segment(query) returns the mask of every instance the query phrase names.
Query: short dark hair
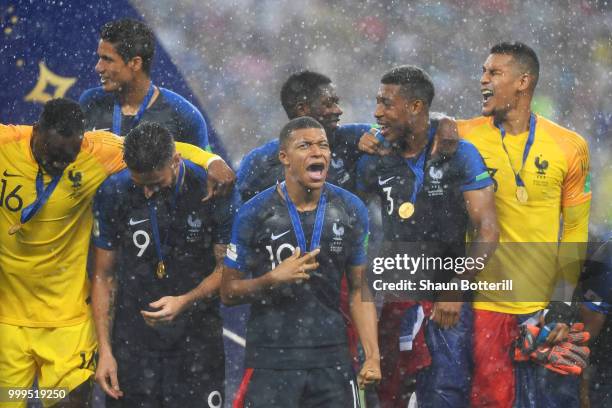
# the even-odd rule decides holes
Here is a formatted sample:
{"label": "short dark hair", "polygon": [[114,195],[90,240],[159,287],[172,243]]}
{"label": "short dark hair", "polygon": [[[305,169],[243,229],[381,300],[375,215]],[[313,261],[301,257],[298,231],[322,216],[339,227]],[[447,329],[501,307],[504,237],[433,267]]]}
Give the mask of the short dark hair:
{"label": "short dark hair", "polygon": [[82,136],[85,128],[85,118],[79,104],[71,99],[62,98],[53,99],[45,103],[43,110],[38,120],[37,128],[44,132],[52,129],[62,136],[67,137]]}
{"label": "short dark hair", "polygon": [[170,162],[174,154],[175,150],[174,140],[170,132],[163,126],[157,123],[151,122],[143,122],[134,128],[125,136],[124,143],[124,160],[128,168],[132,171],[143,173],[158,170],[162,168]]}
{"label": "short dark hair", "polygon": [[408,98],[421,100],[426,103],[428,107],[431,106],[435,93],[432,78],[423,70],[415,66],[407,65],[401,65],[393,68],[382,76],[381,83],[387,85],[399,85],[404,96]]}
{"label": "short dark hair", "polygon": [[311,117],[307,116],[291,119],[282,129],[279,135],[279,142],[281,147],[284,147],[290,138],[293,131],[301,129],[312,129],[310,128],[321,129],[325,133],[324,127],[315,119]]}
{"label": "short dark hair", "polygon": [[110,43],[114,46],[117,52],[126,63],[131,59],[137,56],[142,57],[142,62],[143,70],[146,74],[150,74],[150,70],[155,50],[155,38],[151,29],[141,21],[129,19],[121,19],[105,23],[101,29],[100,35],[101,39]]}
{"label": "short dark hair", "polygon": [[512,43],[508,42],[503,42],[493,46],[490,50],[490,54],[502,54],[511,55],[516,62],[525,70],[535,78],[533,85],[534,89],[536,85],[539,77],[539,61],[536,53],[532,48],[521,42],[516,42]]}
{"label": "short dark hair", "polygon": [[320,73],[305,70],[292,74],[283,85],[281,91],[281,103],[289,119],[293,119],[297,117],[297,107],[298,103],[303,102],[312,103],[315,97],[319,95],[319,87],[333,83],[330,78]]}

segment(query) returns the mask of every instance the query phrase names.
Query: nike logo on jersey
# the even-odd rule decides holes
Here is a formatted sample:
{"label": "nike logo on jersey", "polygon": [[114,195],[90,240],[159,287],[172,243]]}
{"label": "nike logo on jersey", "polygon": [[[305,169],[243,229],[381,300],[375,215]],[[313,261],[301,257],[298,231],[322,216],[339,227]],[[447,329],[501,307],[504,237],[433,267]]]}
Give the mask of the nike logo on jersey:
{"label": "nike logo on jersey", "polygon": [[132,226],[140,224],[144,222],[148,221],[148,219],[139,220],[135,220],[131,218],[130,217],[129,224],[131,226]]}
{"label": "nike logo on jersey", "polygon": [[290,230],[288,230],[278,235],[274,235],[274,234],[271,235],[271,239],[272,241],[276,240],[290,232]]}
{"label": "nike logo on jersey", "polygon": [[96,129],[95,125],[92,129],[92,131],[110,131],[110,128],[108,128]]}
{"label": "nike logo on jersey", "polygon": [[3,173],[3,176],[6,177],[21,177],[21,175],[17,174],[11,174],[7,172],[9,171],[5,169]]}
{"label": "nike logo on jersey", "polygon": [[378,180],[379,185],[383,185],[395,178],[395,176],[392,176],[388,178],[383,180],[379,175]]}

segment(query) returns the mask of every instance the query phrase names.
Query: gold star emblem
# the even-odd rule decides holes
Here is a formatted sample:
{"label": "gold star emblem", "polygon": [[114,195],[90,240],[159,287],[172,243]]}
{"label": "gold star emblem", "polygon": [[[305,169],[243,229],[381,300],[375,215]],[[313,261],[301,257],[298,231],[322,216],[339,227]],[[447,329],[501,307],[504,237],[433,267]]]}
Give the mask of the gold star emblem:
{"label": "gold star emblem", "polygon": [[47,67],[43,61],[39,61],[39,68],[40,71],[38,81],[33,89],[25,98],[26,101],[45,103],[52,99],[64,97],[64,96],[71,86],[76,82],[77,78],[73,77],[63,77],[54,73]]}

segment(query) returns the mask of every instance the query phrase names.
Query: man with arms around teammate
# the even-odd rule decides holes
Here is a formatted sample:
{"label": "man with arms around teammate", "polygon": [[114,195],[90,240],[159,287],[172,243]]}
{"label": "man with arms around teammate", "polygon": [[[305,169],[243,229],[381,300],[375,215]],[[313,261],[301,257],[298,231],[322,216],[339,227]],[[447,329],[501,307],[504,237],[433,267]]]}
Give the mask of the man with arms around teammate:
{"label": "man with arms around teammate", "polygon": [[[46,103],[38,121],[34,126],[0,126],[0,162],[4,164],[0,213],[0,232],[2,239],[0,250],[0,329],[3,346],[0,352],[0,388],[29,388],[36,378],[40,388],[68,388],[69,398],[57,406],[87,406],[91,385],[88,380],[93,374],[96,343],[88,302],[89,286],[86,269],[87,257],[93,221],[91,205],[95,192],[107,176],[124,168],[122,157],[122,139],[108,132],[84,132],[84,116],[78,104],[67,99],[56,99]],[[177,143],[177,151],[203,165],[216,156],[190,145]],[[0,406],[26,406],[24,400],[17,404],[0,402]]]}

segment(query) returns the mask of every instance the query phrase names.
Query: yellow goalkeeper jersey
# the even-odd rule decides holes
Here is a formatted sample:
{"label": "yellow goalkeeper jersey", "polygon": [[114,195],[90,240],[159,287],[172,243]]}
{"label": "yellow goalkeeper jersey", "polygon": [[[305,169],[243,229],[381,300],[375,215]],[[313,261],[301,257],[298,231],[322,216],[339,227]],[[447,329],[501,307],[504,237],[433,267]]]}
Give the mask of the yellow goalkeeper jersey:
{"label": "yellow goalkeeper jersey", "polygon": [[[89,317],[89,284],[86,269],[89,244],[93,220],[91,207],[93,198],[98,188],[107,176],[124,168],[123,158],[122,139],[109,132],[95,131],[85,133],[81,149],[74,163],[66,168],[57,186],[46,203],[15,235],[8,235],[9,228],[19,222],[22,209],[36,200],[36,180],[38,165],[33,156],[30,145],[32,134],[32,126],[9,126],[0,124],[0,264],[0,323],[32,327],[59,327],[77,324]],[[215,155],[185,144],[177,143],[177,151],[203,167]],[[44,182],[47,186],[52,177],[44,174]]]}
{"label": "yellow goalkeeper jersey", "polygon": [[589,155],[586,141],[578,134],[562,127],[543,117],[536,116],[535,139],[520,175],[528,192],[528,200],[522,204],[517,197],[515,175],[521,168],[524,150],[528,137],[528,131],[517,135],[506,135],[504,143],[508,153],[504,150],[500,131],[489,117],[480,117],[469,120],[458,121],[459,135],[473,143],[479,150],[494,181],[496,209],[500,228],[500,245],[484,271],[478,275],[478,279],[494,282],[512,278],[513,288],[512,294],[493,291],[482,291],[477,294],[474,308],[514,314],[530,313],[546,307],[557,278],[557,245],[559,241],[562,209],[582,204],[590,200]]}

